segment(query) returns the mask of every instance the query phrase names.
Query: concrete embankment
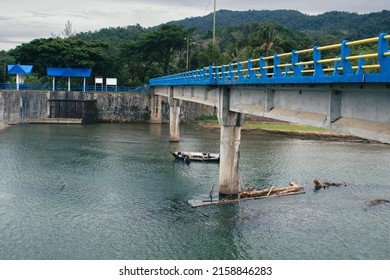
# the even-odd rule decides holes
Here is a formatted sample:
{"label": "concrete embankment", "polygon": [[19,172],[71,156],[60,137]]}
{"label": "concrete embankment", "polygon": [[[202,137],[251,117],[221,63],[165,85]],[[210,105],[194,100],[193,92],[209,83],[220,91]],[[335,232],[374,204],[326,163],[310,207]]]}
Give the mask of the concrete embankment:
{"label": "concrete embankment", "polygon": [[150,117],[150,110],[149,112],[150,104],[150,94],[141,94],[135,93],[131,94],[115,93],[96,93],[91,97],[96,100],[97,100],[96,105],[97,112],[96,117],[97,122],[123,122],[127,123],[138,122],[148,122]]}
{"label": "concrete embankment", "polygon": [[9,125],[15,124],[22,123],[29,119],[34,119],[43,118],[48,116],[48,100],[50,95],[49,92],[40,92],[18,91],[0,91],[0,123],[2,127]]}
{"label": "concrete embankment", "polygon": [[[4,128],[9,125],[23,123],[58,123],[58,121],[51,121],[52,115],[50,101],[55,100],[59,102],[63,100],[71,101],[74,100],[96,100],[96,116],[95,120],[98,122],[149,123],[150,119],[150,95],[143,93],[120,93],[114,92],[102,93],[98,92],[94,93],[73,92],[27,91],[0,91],[0,128]],[[181,109],[181,120],[190,120],[202,115],[211,115],[215,113],[215,108],[195,103],[182,101]],[[162,120],[165,124],[169,122],[169,106],[167,98],[162,98],[161,105]]]}

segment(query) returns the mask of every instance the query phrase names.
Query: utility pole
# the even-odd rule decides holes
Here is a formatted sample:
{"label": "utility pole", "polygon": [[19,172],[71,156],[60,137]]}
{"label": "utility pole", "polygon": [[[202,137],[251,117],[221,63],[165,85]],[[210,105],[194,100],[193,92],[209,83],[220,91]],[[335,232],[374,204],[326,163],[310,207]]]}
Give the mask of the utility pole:
{"label": "utility pole", "polygon": [[213,23],[213,36],[212,53],[212,59],[213,65],[215,62],[215,55],[216,39],[216,0],[214,0],[214,6]]}
{"label": "utility pole", "polygon": [[215,47],[216,41],[216,0],[214,0],[214,11],[213,26],[213,47]]}
{"label": "utility pole", "polygon": [[186,41],[187,39],[187,50],[186,65],[186,70],[188,73],[189,69],[189,52],[190,40],[187,36]]}
{"label": "utility pole", "polygon": [[5,85],[6,81],[6,66],[7,66],[6,62],[4,62],[3,73],[3,82]]}

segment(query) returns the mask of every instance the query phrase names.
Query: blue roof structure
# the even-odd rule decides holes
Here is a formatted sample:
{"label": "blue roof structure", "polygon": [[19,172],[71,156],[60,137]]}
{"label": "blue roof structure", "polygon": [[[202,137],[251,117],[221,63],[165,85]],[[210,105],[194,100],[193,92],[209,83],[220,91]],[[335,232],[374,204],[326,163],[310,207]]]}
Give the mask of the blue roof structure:
{"label": "blue roof structure", "polygon": [[61,77],[90,77],[92,70],[91,68],[54,68],[48,67],[47,70],[47,74],[48,76]]}
{"label": "blue roof structure", "polygon": [[32,70],[33,66],[31,65],[22,65],[16,64],[14,65],[8,65],[8,73],[11,74],[20,74],[27,75],[32,73]]}

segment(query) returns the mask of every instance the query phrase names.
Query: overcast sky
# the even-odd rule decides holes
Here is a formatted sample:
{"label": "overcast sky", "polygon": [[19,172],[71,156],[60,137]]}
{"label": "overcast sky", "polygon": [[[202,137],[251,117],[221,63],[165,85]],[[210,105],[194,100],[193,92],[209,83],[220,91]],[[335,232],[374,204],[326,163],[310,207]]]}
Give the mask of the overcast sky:
{"label": "overcast sky", "polygon": [[[173,20],[178,20],[190,17],[203,16],[212,12],[214,0],[19,0],[7,1],[3,0],[0,7],[0,50],[8,50],[22,43],[28,42],[36,38],[48,38],[54,34],[59,35],[63,31],[68,20],[73,23],[73,29],[77,32],[95,31],[102,28],[134,25],[138,23],[144,27],[153,26]],[[246,11],[244,10],[262,10],[291,9],[300,11],[307,14],[317,14],[329,11],[346,11],[362,13],[376,12],[390,9],[390,0],[384,0],[282,0],[217,0],[217,10],[222,9]]]}

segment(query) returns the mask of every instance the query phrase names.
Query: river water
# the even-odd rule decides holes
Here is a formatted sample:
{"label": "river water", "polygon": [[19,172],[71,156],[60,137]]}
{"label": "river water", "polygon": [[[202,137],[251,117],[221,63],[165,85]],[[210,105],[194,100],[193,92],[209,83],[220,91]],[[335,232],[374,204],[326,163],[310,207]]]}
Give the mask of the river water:
{"label": "river water", "polygon": [[[0,132],[0,259],[220,259],[291,259],[296,260],[319,259],[390,259],[390,203],[370,207],[366,201],[390,198],[389,168],[390,164],[390,146],[382,145],[315,141],[242,135],[240,167],[242,183],[262,187],[284,187],[290,180],[307,187],[306,194],[225,205],[197,208],[190,208],[189,200],[206,198],[212,184],[218,185],[218,164],[192,162],[190,166],[174,160],[168,151],[181,150],[219,152],[219,132],[182,126],[180,143],[168,143],[168,125],[114,124],[97,124],[88,126],[44,125],[19,125]],[[313,192],[313,178],[324,181],[343,182],[346,186]]]}

